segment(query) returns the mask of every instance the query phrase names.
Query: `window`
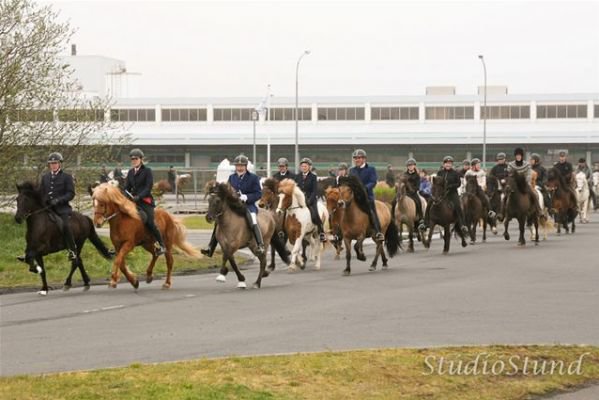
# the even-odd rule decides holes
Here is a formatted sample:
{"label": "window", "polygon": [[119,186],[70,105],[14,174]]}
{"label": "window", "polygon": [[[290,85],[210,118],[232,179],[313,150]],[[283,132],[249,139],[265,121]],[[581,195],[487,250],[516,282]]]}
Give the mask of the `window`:
{"label": "window", "polygon": [[599,104],[595,104],[594,107],[594,118],[599,118]]}
{"label": "window", "polygon": [[318,120],[364,120],[365,116],[365,111],[364,107],[352,107],[322,108],[318,107]]}
{"label": "window", "polygon": [[546,118],[587,118],[587,104],[577,104],[575,105],[537,105],[537,118],[541,119]]}
{"label": "window", "polygon": [[[515,106],[503,105],[501,106],[487,106],[488,111],[488,115],[487,119],[526,119],[530,117],[530,106]],[[481,109],[481,119],[484,119],[485,113],[485,109],[484,105]]]}
{"label": "window", "polygon": [[80,121],[104,121],[104,110],[81,110],[74,109],[70,110],[58,110],[58,119],[65,122]]}
{"label": "window", "polygon": [[451,107],[426,107],[425,112],[425,116],[427,120],[437,120],[474,119],[474,106],[453,106]]}
{"label": "window", "polygon": [[214,121],[251,121],[253,108],[214,108]]}
{"label": "window", "polygon": [[110,116],[112,121],[142,121],[140,122],[149,121],[155,121],[155,109],[111,109]]}
{"label": "window", "polygon": [[17,110],[9,113],[9,118],[14,121],[25,122],[50,122],[54,120],[53,110]]}
{"label": "window", "polygon": [[417,120],[419,116],[419,111],[418,107],[371,107],[371,120]]}
{"label": "window", "polygon": [[[268,110],[270,115],[270,120],[277,121],[290,121],[295,120],[295,108],[271,108]],[[311,120],[311,108],[304,107],[298,109],[299,120],[305,121],[307,120]]]}

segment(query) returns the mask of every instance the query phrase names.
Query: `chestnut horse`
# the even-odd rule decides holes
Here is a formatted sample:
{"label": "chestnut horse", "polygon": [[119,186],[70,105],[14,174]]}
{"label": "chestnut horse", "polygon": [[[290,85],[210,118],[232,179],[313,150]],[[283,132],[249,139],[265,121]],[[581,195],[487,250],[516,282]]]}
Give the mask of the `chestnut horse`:
{"label": "chestnut horse", "polygon": [[[104,223],[109,222],[110,230],[110,237],[116,251],[116,256],[112,268],[110,287],[115,288],[120,279],[119,272],[120,270],[136,290],[139,286],[139,282],[135,274],[130,271],[125,262],[126,255],[133,250],[136,246],[141,245],[153,256],[146,270],[146,283],[151,283],[153,279],[153,269],[158,257],[155,253],[155,240],[151,233],[147,230],[137,210],[135,203],[125,197],[119,189],[109,184],[104,183],[93,189],[92,195],[94,215],[94,222],[97,227],[101,227]],[[199,258],[201,254],[186,239],[186,230],[183,223],[161,208],[156,208],[155,213],[155,221],[164,241],[166,250],[165,255],[167,267],[167,272],[165,282],[162,287],[166,290],[172,286],[173,257],[172,252],[175,246],[189,256]]]}
{"label": "chestnut horse", "polygon": [[[368,237],[374,238],[376,233],[370,223],[369,216],[369,205],[366,190],[360,180],[355,176],[339,178],[339,207],[344,209],[341,221],[341,229],[346,252],[346,267],[342,274],[348,277],[351,273],[351,241],[356,240],[354,247],[359,261],[366,261],[363,251],[363,242]],[[379,220],[381,230],[385,238],[384,242],[390,257],[394,256],[399,248],[399,240],[397,227],[391,216],[390,206],[382,202],[375,200],[375,205]],[[388,267],[388,262],[382,242],[376,240],[376,255],[368,271],[375,271],[379,256],[383,259],[383,270]]]}
{"label": "chestnut horse", "polygon": [[561,227],[563,226],[566,232],[569,233],[569,225],[571,222],[573,234],[575,231],[575,220],[578,213],[577,198],[575,193],[571,186],[567,184],[565,179],[555,167],[553,167],[548,170],[546,187],[547,187],[552,197],[552,208],[554,211],[555,219],[557,226],[557,234],[561,235]]}

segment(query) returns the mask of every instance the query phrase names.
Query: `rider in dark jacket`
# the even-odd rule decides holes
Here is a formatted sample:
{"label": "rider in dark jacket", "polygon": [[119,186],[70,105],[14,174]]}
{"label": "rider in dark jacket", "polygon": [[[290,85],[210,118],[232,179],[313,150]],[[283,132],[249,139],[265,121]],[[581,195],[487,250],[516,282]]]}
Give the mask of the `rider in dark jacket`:
{"label": "rider in dark jacket", "polygon": [[279,170],[278,172],[273,175],[273,178],[279,182],[285,179],[291,179],[295,180],[296,179],[296,175],[290,171],[289,171],[288,167],[289,161],[285,158],[279,158],[277,162]]}
{"label": "rider in dark jacket", "polygon": [[564,151],[559,151],[559,161],[554,164],[554,166],[561,174],[565,179],[567,184],[570,185],[572,180],[572,175],[574,171],[573,167],[571,163],[567,161],[567,153]]}
{"label": "rider in dark jacket", "polygon": [[403,177],[410,183],[406,188],[406,194],[413,200],[415,204],[417,217],[419,221],[417,225],[418,225],[420,229],[424,228],[424,214],[422,208],[422,203],[420,197],[418,193],[420,188],[420,176],[419,172],[416,167],[416,160],[413,158],[411,158],[406,161],[407,170],[403,173]]}
{"label": "rider in dark jacket", "polygon": [[506,159],[506,153],[501,152],[496,155],[496,165],[492,167],[489,173],[489,176],[495,177],[501,186],[503,188],[507,182],[508,174]]}
{"label": "rider in dark jacket", "polygon": [[375,230],[375,241],[384,241],[384,236],[382,233],[380,224],[376,210],[376,204],[373,190],[377,183],[377,176],[376,169],[368,165],[366,161],[366,153],[363,149],[358,149],[353,152],[352,156],[355,166],[350,169],[350,175],[354,175],[358,177],[366,189],[370,207],[370,221]]}
{"label": "rider in dark jacket", "polygon": [[136,148],[130,151],[130,156],[132,168],[128,172],[124,189],[129,198],[134,201],[139,209],[143,211],[147,215],[146,226],[155,239],[158,244],[154,254],[157,256],[164,254],[165,248],[161,234],[155,223],[154,211],[155,205],[152,194],[153,180],[153,174],[151,169],[145,166],[143,162],[144,154],[141,150]]}
{"label": "rider in dark jacket", "polygon": [[308,158],[303,158],[300,162],[300,166],[301,172],[296,177],[296,183],[305,195],[306,203],[310,211],[312,222],[317,226],[321,242],[325,242],[326,238],[323,227],[322,221],[318,213],[317,204],[317,187],[318,183],[317,178],[311,171],[312,161]]}

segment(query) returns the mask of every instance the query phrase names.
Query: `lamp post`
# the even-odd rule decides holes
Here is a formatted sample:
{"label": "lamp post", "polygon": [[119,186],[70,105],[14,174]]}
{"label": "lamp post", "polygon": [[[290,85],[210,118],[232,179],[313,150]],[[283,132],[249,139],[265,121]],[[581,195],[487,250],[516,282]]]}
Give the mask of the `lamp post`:
{"label": "lamp post", "polygon": [[253,110],[252,111],[252,115],[251,115],[253,123],[253,152],[252,161],[256,166],[256,121],[258,120],[259,116],[259,112],[257,108]]}
{"label": "lamp post", "polygon": [[486,124],[488,111],[487,106],[487,71],[485,61],[483,55],[478,55],[478,57],[481,61],[483,66],[484,76],[484,105],[483,128],[483,149],[482,160],[483,168],[485,167],[486,159]]}
{"label": "lamp post", "polygon": [[299,78],[299,69],[300,63],[303,57],[310,54],[310,50],[305,50],[300,56],[297,61],[296,65],[295,96],[295,150],[294,155],[295,173],[298,174],[299,150],[299,122],[298,124],[299,118],[298,98]]}

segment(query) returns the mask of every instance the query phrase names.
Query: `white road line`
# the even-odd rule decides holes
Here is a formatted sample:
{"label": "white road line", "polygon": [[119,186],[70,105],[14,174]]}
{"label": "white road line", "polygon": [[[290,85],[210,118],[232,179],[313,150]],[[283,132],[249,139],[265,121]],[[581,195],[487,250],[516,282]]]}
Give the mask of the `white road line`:
{"label": "white road line", "polygon": [[101,307],[103,308],[96,309],[84,310],[83,313],[91,313],[95,312],[112,310],[117,309],[123,308],[126,306],[122,305],[114,305],[116,306]]}

